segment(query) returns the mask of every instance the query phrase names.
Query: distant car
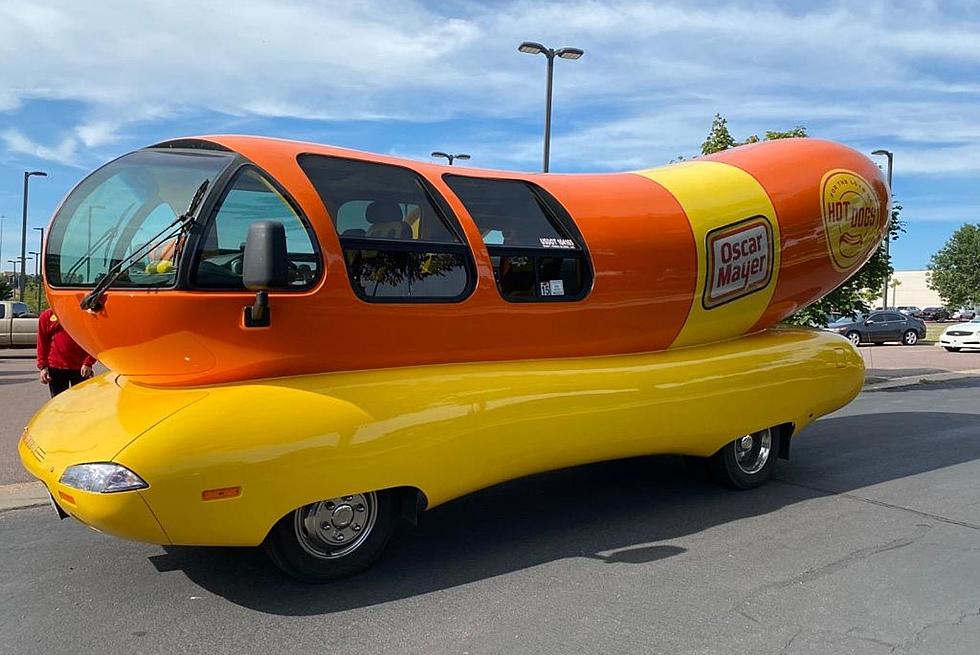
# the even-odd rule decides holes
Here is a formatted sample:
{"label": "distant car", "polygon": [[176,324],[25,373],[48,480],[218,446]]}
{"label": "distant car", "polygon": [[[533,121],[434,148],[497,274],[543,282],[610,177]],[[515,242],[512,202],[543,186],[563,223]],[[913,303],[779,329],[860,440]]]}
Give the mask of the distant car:
{"label": "distant car", "polygon": [[36,344],[38,325],[37,316],[29,312],[27,305],[21,302],[3,301],[0,305],[0,348],[33,348]]}
{"label": "distant car", "polygon": [[908,316],[897,311],[876,311],[865,316],[857,312],[853,319],[849,316],[845,316],[830,324],[826,329],[843,335],[856,346],[862,343],[872,343],[876,345],[880,345],[886,342],[899,342],[905,345],[914,345],[926,335],[926,326],[921,320],[912,316]]}
{"label": "distant car", "polygon": [[953,312],[951,316],[951,320],[962,321],[969,321],[977,317],[976,310],[966,308],[962,308]]}
{"label": "distant car", "polygon": [[949,311],[943,307],[926,307],[917,314],[914,315],[918,318],[925,321],[926,320],[940,322],[947,320],[949,317]]}
{"label": "distant car", "polygon": [[896,308],[899,312],[905,315],[915,316],[922,311],[919,307],[915,306],[901,306]]}
{"label": "distant car", "polygon": [[940,338],[940,345],[950,352],[957,352],[963,349],[980,349],[980,319],[976,317],[968,322],[963,322],[952,325],[945,329]]}

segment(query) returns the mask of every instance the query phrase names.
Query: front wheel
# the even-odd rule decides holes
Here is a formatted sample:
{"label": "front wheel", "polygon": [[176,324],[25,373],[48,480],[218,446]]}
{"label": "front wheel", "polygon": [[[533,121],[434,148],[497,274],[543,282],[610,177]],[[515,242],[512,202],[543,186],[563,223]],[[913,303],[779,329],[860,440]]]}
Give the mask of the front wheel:
{"label": "front wheel", "polygon": [[353,575],[366,569],[381,555],[392,532],[398,512],[395,494],[389,491],[355,494],[317,502],[298,508],[281,519],[271,530],[263,545],[272,561],[287,574],[303,582],[316,583]]}
{"label": "front wheel", "polygon": [[720,484],[738,489],[752,489],[760,486],[769,480],[778,455],[780,444],[780,433],[777,429],[767,428],[763,430],[742,436],[725,445],[709,459],[709,469],[715,481]]}
{"label": "front wheel", "polygon": [[946,351],[953,352],[958,352],[962,349],[959,347],[951,347],[948,346],[944,347]]}
{"label": "front wheel", "polygon": [[846,334],[846,338],[856,347],[860,345],[861,341],[861,334],[857,331],[852,331]]}
{"label": "front wheel", "polygon": [[902,340],[902,344],[910,346],[915,345],[918,341],[918,335],[916,331],[912,330],[909,330],[904,333]]}

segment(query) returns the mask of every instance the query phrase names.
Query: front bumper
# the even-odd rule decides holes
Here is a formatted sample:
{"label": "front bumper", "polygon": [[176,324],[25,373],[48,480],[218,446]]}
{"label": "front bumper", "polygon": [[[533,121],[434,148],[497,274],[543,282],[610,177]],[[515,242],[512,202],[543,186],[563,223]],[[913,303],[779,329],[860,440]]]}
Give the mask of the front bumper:
{"label": "front bumper", "polygon": [[86,525],[102,532],[133,540],[157,544],[170,545],[171,541],[143,497],[141,491],[130,491],[111,493],[92,493],[64,485],[58,482],[61,472],[55,466],[45,466],[43,450],[31,446],[32,440],[26,430],[18,445],[18,452],[24,468],[45,485],[58,507],[65,513]]}
{"label": "front bumper", "polygon": [[940,345],[944,347],[969,348],[973,348],[980,349],[980,335],[976,334],[965,336],[949,336],[944,334],[940,338]]}

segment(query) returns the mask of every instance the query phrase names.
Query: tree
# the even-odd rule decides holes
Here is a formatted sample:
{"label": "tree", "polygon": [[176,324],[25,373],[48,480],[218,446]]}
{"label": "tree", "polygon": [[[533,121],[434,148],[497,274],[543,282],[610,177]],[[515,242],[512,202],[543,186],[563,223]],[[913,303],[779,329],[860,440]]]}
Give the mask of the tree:
{"label": "tree", "polygon": [[974,306],[980,302],[980,224],[965,224],[952,235],[942,249],[932,256],[929,266],[929,286],[941,296],[944,302],[953,307]]}
{"label": "tree", "polygon": [[0,280],[0,301],[7,300],[11,299],[13,295],[13,290],[14,288],[6,278]]}
{"label": "tree", "polygon": [[[850,278],[828,294],[800,310],[785,321],[793,324],[819,326],[825,325],[828,314],[835,313],[849,315],[870,310],[868,299],[879,298],[885,281],[893,271],[882,244],[865,265]],[[707,138],[701,146],[701,154],[709,154],[740,145],[784,138],[804,138],[808,136],[805,126],[798,126],[786,131],[766,131],[764,140],[753,134],[742,142],[737,142],[728,130],[726,119],[716,113]],[[893,202],[889,228],[889,238],[894,240],[905,230],[899,216],[903,206]]]}

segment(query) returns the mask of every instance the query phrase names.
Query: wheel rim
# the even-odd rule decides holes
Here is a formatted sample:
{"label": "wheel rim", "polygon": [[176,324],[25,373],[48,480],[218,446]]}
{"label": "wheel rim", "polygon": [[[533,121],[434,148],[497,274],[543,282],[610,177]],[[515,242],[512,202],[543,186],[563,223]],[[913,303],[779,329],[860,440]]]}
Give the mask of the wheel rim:
{"label": "wheel rim", "polygon": [[910,331],[906,334],[906,338],[905,340],[907,344],[912,345],[917,342],[917,333]]}
{"label": "wheel rim", "polygon": [[363,544],[374,527],[378,511],[377,497],[375,492],[367,492],[321,501],[304,506],[294,512],[294,528],[297,539],[302,548],[312,556],[322,559],[336,559],[349,554]]}
{"label": "wheel rim", "polygon": [[851,332],[848,336],[849,341],[856,346],[860,344],[861,339],[860,334],[856,332]]}
{"label": "wheel rim", "polygon": [[771,453],[772,441],[771,431],[768,429],[743,436],[734,441],[735,462],[741,471],[750,475],[755,474],[764,468],[769,459]]}

